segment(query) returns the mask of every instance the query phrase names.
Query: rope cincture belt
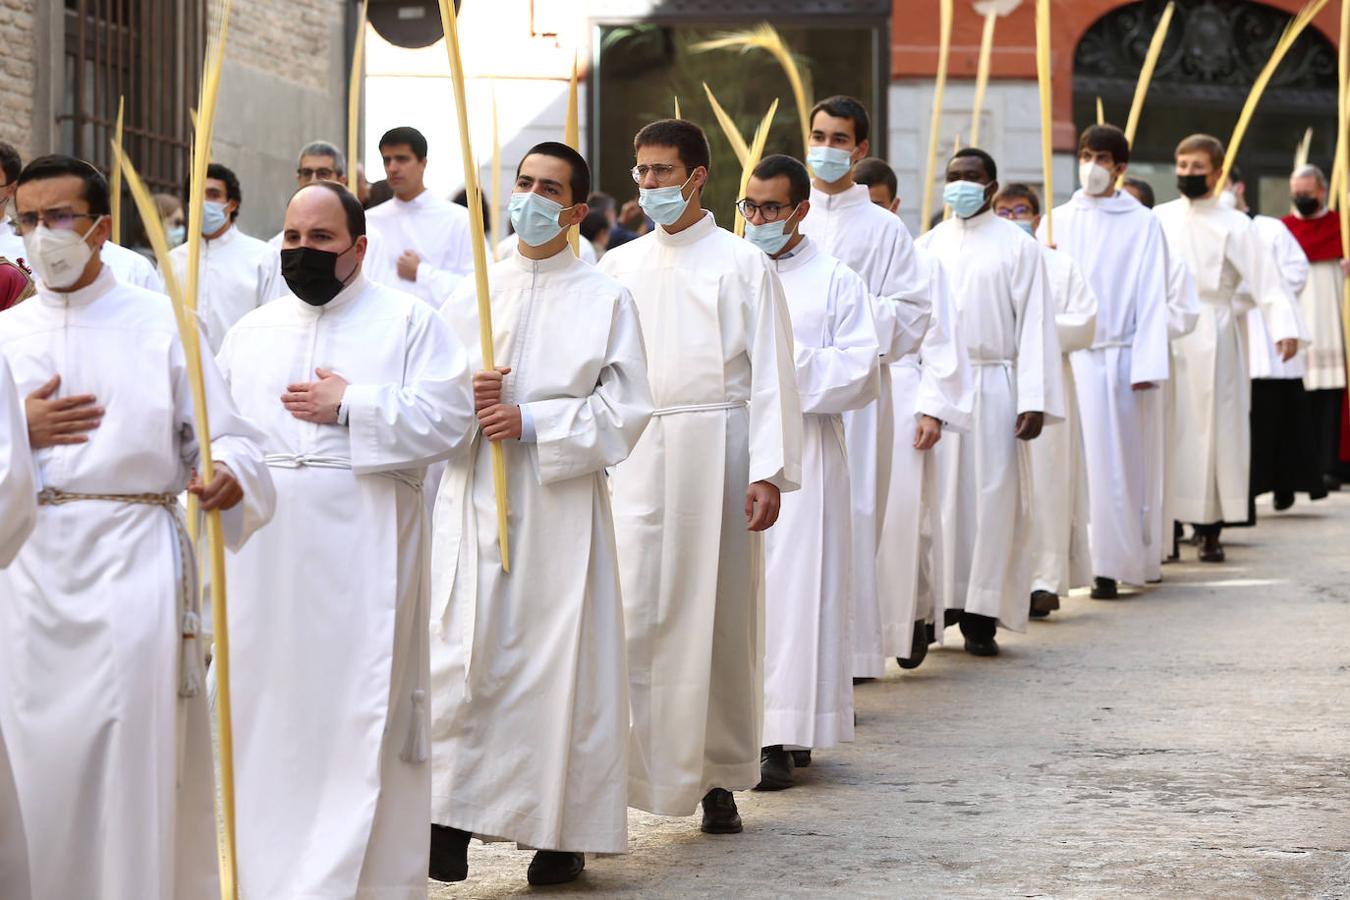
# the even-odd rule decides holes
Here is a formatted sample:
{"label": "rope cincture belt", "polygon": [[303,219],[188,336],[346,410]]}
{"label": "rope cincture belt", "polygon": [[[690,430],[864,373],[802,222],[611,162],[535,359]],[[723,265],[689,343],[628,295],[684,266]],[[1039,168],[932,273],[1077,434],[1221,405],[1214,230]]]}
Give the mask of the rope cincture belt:
{"label": "rope cincture belt", "polygon": [[69,492],[49,487],[38,493],[37,501],[40,506],[59,506],[74,502],[101,502],[160,507],[168,512],[173,522],[177,541],[175,565],[180,623],[179,696],[184,698],[195,697],[201,692],[205,680],[203,653],[197,642],[202,627],[197,588],[196,559],[176,495],[169,493],[122,494]]}
{"label": "rope cincture belt", "polygon": [[[313,454],[270,453],[265,456],[264,461],[268,467],[287,469],[313,468],[351,471],[353,462],[346,458]],[[421,477],[407,471],[395,470],[386,470],[374,474],[406,485],[418,491],[423,489],[423,481]]]}
{"label": "rope cincture belt", "polygon": [[652,413],[653,418],[670,415],[697,412],[730,410],[748,406],[748,400],[731,400],[729,401],[699,404],[680,405],[655,409]]}

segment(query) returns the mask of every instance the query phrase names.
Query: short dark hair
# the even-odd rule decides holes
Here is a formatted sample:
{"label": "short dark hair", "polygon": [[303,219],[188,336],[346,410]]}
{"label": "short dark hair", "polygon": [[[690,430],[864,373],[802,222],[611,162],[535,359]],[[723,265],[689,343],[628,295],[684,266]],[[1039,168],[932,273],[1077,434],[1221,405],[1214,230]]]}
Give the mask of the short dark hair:
{"label": "short dark hair", "polygon": [[855,164],[852,177],[855,183],[870,187],[878,184],[883,185],[888,189],[892,201],[898,196],[898,179],[892,167],[883,159],[876,157],[868,157]]}
{"label": "short dark hair", "polygon": [[1245,185],[1245,179],[1241,170],[1238,164],[1234,163],[1229,169],[1228,182],[1229,185],[1241,183]]}
{"label": "short dark hair", "polygon": [[547,141],[534,145],[523,157],[515,172],[518,177],[525,158],[531,155],[544,155],[560,159],[569,164],[571,171],[569,185],[573,204],[584,203],[590,192],[590,174],[587,162],[576,150],[563,143],[552,141]]}
{"label": "short dark hair", "polygon": [[616,208],[616,203],[613,196],[602,191],[594,191],[588,195],[586,202],[593,212],[597,212],[606,213],[610,210]]}
{"label": "short dark hair", "polygon": [[706,135],[697,124],[683,119],[662,119],[644,126],[634,137],[634,152],[645,146],[662,146],[675,148],[682,164],[691,170],[701,167],[710,169],[711,153]]}
{"label": "short dark hair", "polygon": [[1134,177],[1126,177],[1123,183],[1124,187],[1128,188],[1132,188],[1140,194],[1140,203],[1151,210],[1156,204],[1155,194],[1152,185],[1142,179]]}
{"label": "short dark hair", "polygon": [[[479,194],[480,206],[485,226],[489,225],[491,221],[491,209],[489,200],[483,196],[480,188]],[[467,188],[461,187],[452,197],[452,203],[459,205],[467,210],[469,206]]]}
{"label": "short dark hair", "polygon": [[762,180],[783,177],[787,178],[789,201],[795,206],[809,199],[811,187],[810,177],[805,166],[799,161],[787,155],[777,154],[763,158],[751,173],[753,177]]}
{"label": "short dark hair", "polygon": [[1026,201],[1035,215],[1039,216],[1041,212],[1041,204],[1039,196],[1033,188],[1027,184],[1014,182],[1003,186],[994,199],[995,204],[1002,199],[1010,200],[1017,199]]}
{"label": "short dark hair", "polygon": [[381,151],[387,146],[397,146],[404,145],[409,146],[418,161],[423,161],[427,158],[428,146],[425,136],[415,128],[408,126],[399,126],[385,132],[380,139],[378,146]]}
{"label": "short dark hair", "polygon": [[813,126],[815,116],[822,111],[833,117],[850,119],[853,125],[855,143],[860,143],[870,136],[870,120],[866,109],[860,101],[847,95],[836,95],[820,101],[809,111],[808,128]]}
{"label": "short dark hair", "polygon": [[1079,153],[1085,149],[1100,152],[1109,152],[1117,165],[1128,163],[1130,158],[1130,144],[1123,131],[1114,125],[1098,124],[1089,127],[1083,131],[1079,141]]}
{"label": "short dark hair", "polygon": [[580,224],[580,234],[588,240],[593,240],[599,234],[611,228],[607,215],[603,210],[592,210],[585,216]]}
{"label": "short dark hair", "polygon": [[974,147],[967,147],[959,150],[953,155],[952,159],[967,158],[976,158],[980,159],[986,172],[991,181],[997,181],[997,166],[992,156],[985,151]]}
{"label": "short dark hair", "polygon": [[328,181],[315,181],[296,190],[292,195],[292,199],[299,193],[305,190],[314,189],[326,190],[336,195],[341,203],[345,214],[349,233],[353,240],[366,234],[366,220],[365,211],[356,196],[348,190],[346,186],[338,182]]}
{"label": "short dark hair", "polygon": [[[220,163],[210,163],[207,168],[206,178],[219,180],[225,183],[227,200],[234,200],[238,205],[235,211],[231,216],[231,221],[237,219],[238,211],[242,206],[242,194],[240,184],[236,175],[231,169]],[[185,184],[184,195],[190,196],[190,184]]]}
{"label": "short dark hair", "polygon": [[53,154],[39,157],[31,161],[18,175],[18,186],[31,182],[75,175],[83,181],[83,199],[89,207],[89,212],[94,215],[111,215],[111,205],[107,180],[96,168],[86,161],[67,155]]}
{"label": "short dark hair", "polygon": [[22,169],[22,161],[19,153],[12,145],[0,140],[0,169],[2,169],[7,186],[18,179]]}

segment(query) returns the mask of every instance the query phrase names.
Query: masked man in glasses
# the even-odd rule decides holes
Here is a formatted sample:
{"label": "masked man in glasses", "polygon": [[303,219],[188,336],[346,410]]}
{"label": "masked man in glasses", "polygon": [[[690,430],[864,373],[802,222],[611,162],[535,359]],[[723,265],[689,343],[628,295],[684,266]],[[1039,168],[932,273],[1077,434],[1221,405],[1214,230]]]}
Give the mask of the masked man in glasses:
{"label": "masked man in glasses", "polygon": [[635,137],[635,178],[643,211],[658,225],[651,233],[606,253],[599,267],[629,289],[636,302],[646,342],[655,413],[632,454],[614,469],[612,481],[627,635],[632,717],[628,780],[630,805],[662,815],[689,816],[703,799],[705,833],[737,833],[743,829],[731,791],[751,788],[759,782],[762,690],[763,533],[778,519],[781,492],[796,490],[801,483],[802,421],[793,357],[792,326],[781,285],[764,253],[720,227],[700,202],[711,164],[707,139],[699,127],[685,120],[662,120],[644,127]]}

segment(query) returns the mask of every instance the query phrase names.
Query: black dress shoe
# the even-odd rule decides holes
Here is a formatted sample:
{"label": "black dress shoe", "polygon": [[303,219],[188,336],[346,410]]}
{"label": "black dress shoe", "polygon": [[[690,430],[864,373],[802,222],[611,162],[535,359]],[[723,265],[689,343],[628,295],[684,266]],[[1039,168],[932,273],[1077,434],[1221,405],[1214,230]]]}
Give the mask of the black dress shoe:
{"label": "black dress shoe", "polygon": [[809,749],[795,750],[790,751],[793,765],[794,768],[805,768],[810,767],[812,760],[812,751]]}
{"label": "black dress shoe", "polygon": [[920,666],[925,659],[928,651],[928,641],[929,630],[932,626],[921,621],[914,624],[911,640],[911,654],[909,658],[896,657],[896,660],[901,669],[910,670],[915,669]]}
{"label": "black dress shoe", "polygon": [[946,609],[944,612],[944,628],[959,624],[963,613],[962,609]]}
{"label": "black dress shoe", "polygon": [[1115,579],[1103,577],[1095,577],[1092,589],[1090,595],[1092,599],[1105,600],[1119,599],[1118,585]]}
{"label": "black dress shoe", "polygon": [[1286,493],[1282,492],[1276,492],[1273,496],[1273,508],[1277,511],[1283,511],[1292,507],[1295,502],[1295,496],[1293,492]]}
{"label": "black dress shoe", "polygon": [[432,823],[431,828],[431,842],[429,862],[429,877],[437,881],[451,883],[465,880],[468,874],[467,851],[472,833]]}
{"label": "black dress shoe", "polygon": [[761,749],[761,780],[754,790],[761,791],[780,791],[793,786],[792,769],[792,761],[789,753],[780,744]]}
{"label": "black dress shoe", "polygon": [[1035,590],[1030,597],[1030,615],[1038,618],[1048,616],[1051,612],[1059,609],[1061,605],[1059,596],[1054,592],[1043,590]]}
{"label": "black dress shoe", "polygon": [[585,867],[585,853],[540,850],[535,855],[528,869],[527,878],[529,884],[535,886],[555,885],[569,883],[576,880]]}
{"label": "black dress shoe", "polygon": [[874,682],[876,679],[872,677],[852,677],[852,684],[856,686],[862,684]]}
{"label": "black dress shoe", "polygon": [[1339,492],[1342,488],[1342,481],[1338,478],[1332,475],[1324,474],[1323,479],[1324,488],[1329,492]]}
{"label": "black dress shoe", "polygon": [[1213,563],[1222,563],[1227,559],[1218,535],[1205,535],[1203,540],[1199,556],[1200,562]]}
{"label": "black dress shoe", "polygon": [[701,831],[710,834],[737,834],[742,832],[743,827],[732,792],[719,788],[712,788],[702,800],[703,812]]}
{"label": "black dress shoe", "polygon": [[937,643],[937,633],[935,623],[930,622],[925,624],[926,640],[927,645],[931,645]]}
{"label": "black dress shoe", "polygon": [[978,639],[966,638],[964,648],[966,652],[974,656],[981,657],[993,657],[999,655],[999,648],[995,639],[991,637],[987,639]]}

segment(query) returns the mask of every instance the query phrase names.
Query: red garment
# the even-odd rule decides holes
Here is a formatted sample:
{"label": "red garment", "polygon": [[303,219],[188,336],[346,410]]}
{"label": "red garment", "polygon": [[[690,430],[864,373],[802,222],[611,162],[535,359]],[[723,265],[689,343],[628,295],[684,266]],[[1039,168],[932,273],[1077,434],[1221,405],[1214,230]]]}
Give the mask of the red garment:
{"label": "red garment", "polygon": [[19,265],[0,256],[0,312],[16,304],[31,294],[33,288],[31,279],[25,270]]}
{"label": "red garment", "polygon": [[1341,232],[1338,215],[1328,212],[1320,217],[1309,219],[1304,219],[1292,214],[1286,216],[1281,220],[1294,236],[1311,262],[1334,260],[1342,258]]}

